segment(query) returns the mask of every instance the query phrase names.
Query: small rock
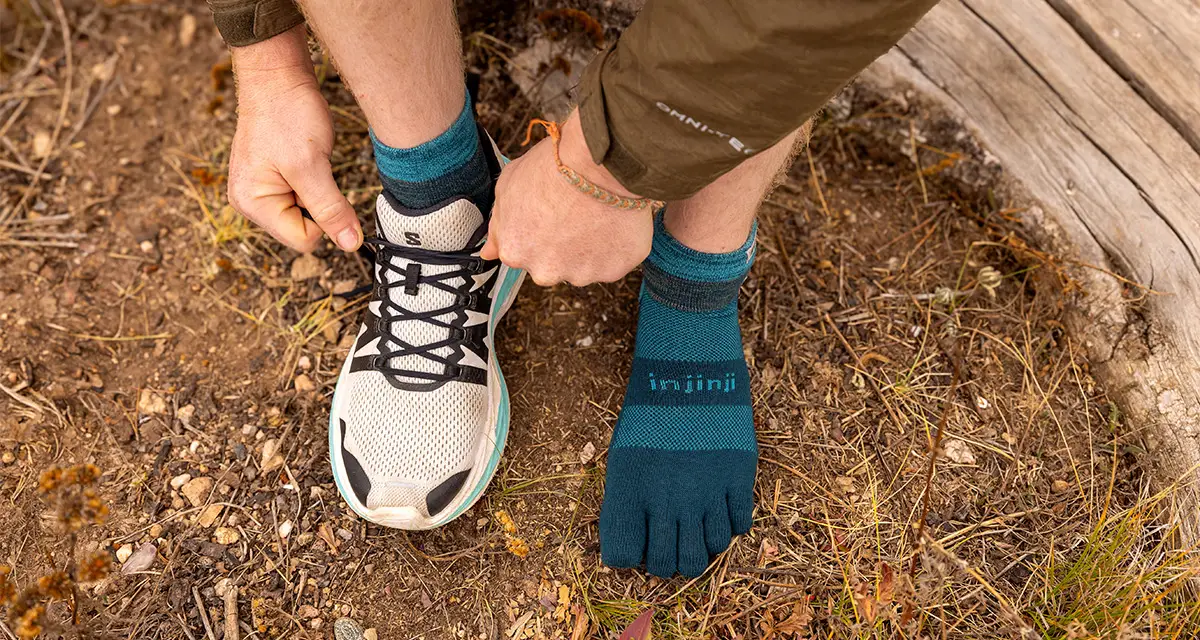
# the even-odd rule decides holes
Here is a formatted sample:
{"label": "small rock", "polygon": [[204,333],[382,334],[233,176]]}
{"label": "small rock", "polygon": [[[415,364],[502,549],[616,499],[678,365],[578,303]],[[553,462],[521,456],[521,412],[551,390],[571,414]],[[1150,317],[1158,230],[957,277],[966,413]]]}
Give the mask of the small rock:
{"label": "small rock", "polygon": [[241,538],[237,530],[227,527],[219,527],[215,530],[213,539],[216,542],[223,545],[228,545],[236,543]]}
{"label": "small rock", "polygon": [[348,541],[353,538],[353,534],[350,530],[343,528],[339,528],[337,532],[338,537]]}
{"label": "small rock", "polygon": [[0,463],[6,465],[10,465],[14,463],[16,459],[15,455],[10,451],[5,450],[0,456]]}
{"label": "small rock", "polygon": [[157,556],[157,547],[151,543],[145,543],[138,547],[136,551],[122,564],[121,573],[126,575],[147,570],[152,566]]}
{"label": "small rock", "polygon": [[1069,482],[1059,479],[1055,479],[1052,484],[1052,491],[1055,493],[1063,493],[1070,490],[1071,486]]}
{"label": "small rock", "polygon": [[290,275],[293,280],[300,281],[318,278],[322,275],[326,267],[324,261],[312,254],[304,254],[294,260],[290,268]]}
{"label": "small rock", "polygon": [[596,449],[595,445],[591,442],[587,442],[579,453],[580,464],[586,464],[594,458]]}
{"label": "small rock", "polygon": [[189,428],[191,425],[191,421],[196,411],[195,405],[188,404],[180,408],[176,413],[176,418],[183,424]]}
{"label": "small rock", "polygon": [[185,14],[181,19],[179,31],[179,42],[182,47],[186,48],[191,46],[194,41],[197,28],[197,20],[195,16],[191,14]]}
{"label": "small rock", "polygon": [[335,640],[363,640],[365,634],[360,624],[349,618],[339,618],[334,623]]}
{"label": "small rock", "polygon": [[189,473],[184,473],[172,478],[169,485],[174,489],[178,490],[186,484],[193,478]]}
{"label": "small rock", "polygon": [[283,457],[278,453],[279,449],[279,444],[277,440],[273,439],[269,439],[264,442],[261,461],[262,471],[265,472],[271,471],[282,466],[284,462]]}
{"label": "small rock", "polygon": [[310,377],[304,374],[299,374],[294,381],[294,386],[297,392],[302,393],[307,393],[315,391],[316,387]]}
{"label": "small rock", "polygon": [[150,240],[143,240],[139,245],[140,250],[144,253],[150,254],[155,251],[155,247],[154,243]]}
{"label": "small rock", "polygon": [[959,464],[974,465],[976,460],[970,447],[964,441],[956,439],[952,439],[944,445],[945,456],[950,460]]}
{"label": "small rock", "polygon": [[378,640],[378,634],[376,628],[370,628],[363,631],[363,640]]}
{"label": "small rock", "polygon": [[106,107],[106,111],[109,116],[115,116],[119,115],[122,109],[122,105],[118,104],[113,104]]}
{"label": "small rock", "polygon": [[151,538],[157,538],[161,536],[164,530],[161,524],[155,523],[149,527],[148,533]]}
{"label": "small rock", "polygon": [[182,486],[181,492],[194,507],[198,507],[204,505],[213,487],[214,482],[211,478],[205,477],[199,477],[191,480]]}
{"label": "small rock", "polygon": [[311,359],[306,355],[301,355],[297,362],[297,367],[302,370],[307,371],[311,369],[312,367]]}
{"label": "small rock", "polygon": [[592,346],[594,342],[593,336],[588,335],[576,341],[576,345],[584,348]]}
{"label": "small rock", "polygon": [[116,555],[118,562],[125,563],[133,554],[134,550],[131,544],[124,544],[117,550]]}
{"label": "small rock", "polygon": [[138,406],[139,412],[143,414],[158,415],[166,414],[168,410],[168,406],[164,398],[159,394],[147,389],[143,389],[139,395]]}
{"label": "small rock", "polygon": [[293,529],[293,524],[289,519],[279,526],[278,533],[281,538],[285,539],[289,536]]}
{"label": "small rock", "polygon": [[223,557],[225,553],[226,549],[225,545],[207,541],[202,543],[199,548],[199,553],[204,556],[216,559]]}
{"label": "small rock", "polygon": [[297,610],[297,615],[305,619],[314,618],[320,615],[318,610],[310,605],[306,604],[300,606]]}
{"label": "small rock", "polygon": [[220,504],[213,504],[206,507],[200,514],[198,518],[198,524],[203,528],[211,527],[217,520],[222,512],[224,507]]}
{"label": "small rock", "polygon": [[36,157],[43,158],[47,156],[51,150],[51,136],[49,132],[44,130],[40,130],[35,133],[33,140],[33,152]]}

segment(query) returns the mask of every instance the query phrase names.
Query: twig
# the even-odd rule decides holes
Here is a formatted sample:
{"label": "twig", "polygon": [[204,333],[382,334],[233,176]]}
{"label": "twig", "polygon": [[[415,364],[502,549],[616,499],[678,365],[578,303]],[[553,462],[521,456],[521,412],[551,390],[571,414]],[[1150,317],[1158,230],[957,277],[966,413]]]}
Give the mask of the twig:
{"label": "twig", "polygon": [[798,587],[796,588],[787,590],[759,602],[736,615],[731,618],[720,621],[717,626],[721,626],[733,623],[745,617],[751,613],[768,605],[801,593],[805,591],[805,587]]}
{"label": "twig", "polygon": [[192,588],[192,593],[209,640],[217,640],[211,626],[205,607],[198,590],[194,585]]}
{"label": "twig", "polygon": [[923,203],[929,205],[928,191],[923,176],[923,170],[920,163],[915,140],[915,124],[911,119],[909,122],[911,152],[923,198]]}
{"label": "twig", "polygon": [[11,640],[18,640],[17,638],[11,631],[4,621],[0,621],[0,629],[2,629],[7,637]]}
{"label": "twig", "polygon": [[240,632],[238,624],[238,587],[231,581],[226,587],[224,595],[224,640],[240,640]]}

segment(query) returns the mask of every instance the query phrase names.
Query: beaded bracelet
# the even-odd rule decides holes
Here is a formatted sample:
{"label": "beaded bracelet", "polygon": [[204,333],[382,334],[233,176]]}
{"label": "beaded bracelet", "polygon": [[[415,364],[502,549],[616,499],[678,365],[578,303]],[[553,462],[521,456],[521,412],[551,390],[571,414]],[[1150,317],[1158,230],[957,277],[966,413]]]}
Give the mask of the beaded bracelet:
{"label": "beaded bracelet", "polygon": [[646,209],[655,210],[661,208],[666,204],[662,201],[649,198],[631,198],[617,195],[606,189],[597,185],[562,162],[559,151],[561,133],[557,123],[534,118],[528,125],[526,138],[521,145],[529,145],[534,125],[541,125],[553,142],[554,156],[558,171],[566,181],[582,193],[604,204],[623,210]]}

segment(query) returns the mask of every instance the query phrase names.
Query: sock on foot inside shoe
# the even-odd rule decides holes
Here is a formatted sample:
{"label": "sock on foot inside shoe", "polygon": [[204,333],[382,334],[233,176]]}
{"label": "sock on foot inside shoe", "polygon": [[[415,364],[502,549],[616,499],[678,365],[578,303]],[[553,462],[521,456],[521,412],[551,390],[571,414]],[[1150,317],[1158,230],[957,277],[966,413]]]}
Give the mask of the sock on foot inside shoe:
{"label": "sock on foot inside shoe", "polygon": [[754,230],[741,248],[728,253],[708,254],[689,249],[669,235],[660,216],[656,220],[652,251],[644,265],[634,360],[625,400],[609,449],[604,500],[599,523],[603,562],[616,568],[645,564],[648,572],[668,578],[677,571],[688,577],[702,574],[712,557],[728,547],[732,535],[746,532],[751,527],[757,454],[748,378],[737,314],[737,294],[754,258]]}
{"label": "sock on foot inside shoe", "polygon": [[490,210],[492,177],[483,145],[491,142],[483,140],[475,120],[469,93],[465,98],[462,111],[447,130],[433,139],[412,148],[395,148],[383,143],[371,133],[377,166],[385,192],[393,197],[402,207],[412,210],[422,210],[457,196],[469,197],[485,214]]}

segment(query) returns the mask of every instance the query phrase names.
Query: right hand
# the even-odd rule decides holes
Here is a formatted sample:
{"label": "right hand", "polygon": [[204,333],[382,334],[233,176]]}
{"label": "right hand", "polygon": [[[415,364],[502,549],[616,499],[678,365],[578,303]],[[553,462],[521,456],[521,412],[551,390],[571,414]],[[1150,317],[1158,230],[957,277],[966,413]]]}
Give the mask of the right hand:
{"label": "right hand", "polygon": [[[317,249],[323,235],[328,235],[343,251],[354,251],[362,244],[362,230],[355,211],[334,181],[330,159],[333,142],[333,125],[329,108],[319,90],[309,57],[304,29],[302,25],[268,40],[232,50],[238,97],[238,120],[230,154],[229,201],[234,208],[288,246],[305,253]],[[301,206],[309,212],[312,221],[302,216]]]}

